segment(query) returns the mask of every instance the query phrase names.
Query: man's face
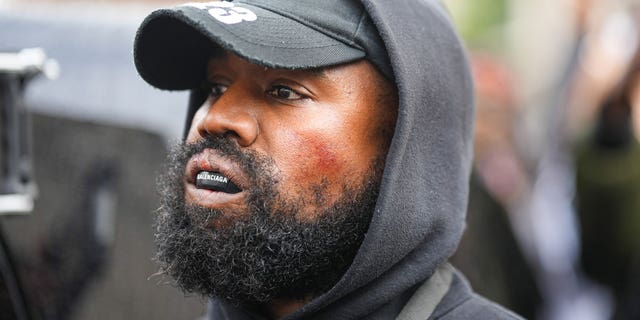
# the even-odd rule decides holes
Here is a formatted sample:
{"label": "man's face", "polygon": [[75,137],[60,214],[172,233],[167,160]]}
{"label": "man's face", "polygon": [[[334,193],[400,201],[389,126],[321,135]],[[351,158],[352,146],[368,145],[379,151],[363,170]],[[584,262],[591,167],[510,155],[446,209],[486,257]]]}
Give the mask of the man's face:
{"label": "man's face", "polygon": [[[361,183],[362,177],[371,175],[370,168],[373,161],[387,150],[395,123],[396,106],[393,90],[368,62],[364,61],[318,71],[294,71],[265,68],[248,62],[234,55],[228,54],[210,61],[208,75],[212,88],[212,93],[209,99],[195,115],[187,139],[188,144],[213,136],[224,136],[237,142],[240,147],[268,157],[273,160],[280,192],[291,197],[309,197],[314,195],[316,186],[324,185],[325,191],[323,204],[329,205],[335,202],[341,194],[342,187]],[[228,206],[242,206],[246,192],[228,196],[197,189],[191,180],[187,178],[186,191],[186,202],[214,208],[222,208]],[[242,173],[230,163],[221,159],[221,166],[229,165],[228,174],[236,178],[238,186],[246,188]],[[311,204],[296,215],[299,220],[314,220],[318,208]],[[206,167],[204,157],[217,158],[221,156],[215,152],[205,152],[206,156],[195,159]]]}
{"label": "man's face", "polygon": [[[252,64],[234,55],[228,54],[209,61],[208,78],[212,87],[210,97],[195,115],[185,145],[176,149],[170,157],[170,165],[161,187],[163,202],[158,221],[158,258],[164,271],[173,276],[183,289],[239,302],[260,303],[283,297],[307,298],[327,290],[335,283],[350,264],[364,236],[375,205],[384,161],[395,125],[397,100],[394,88],[366,60],[316,71],[295,71],[267,68]],[[196,177],[201,171],[218,172],[238,186],[240,192],[230,193],[196,187]]]}

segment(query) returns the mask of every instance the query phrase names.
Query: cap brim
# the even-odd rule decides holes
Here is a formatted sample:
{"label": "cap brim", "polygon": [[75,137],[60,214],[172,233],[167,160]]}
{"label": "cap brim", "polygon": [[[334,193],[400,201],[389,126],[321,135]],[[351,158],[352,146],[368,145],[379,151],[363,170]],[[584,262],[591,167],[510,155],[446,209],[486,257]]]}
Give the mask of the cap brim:
{"label": "cap brim", "polygon": [[134,58],[136,67],[142,78],[159,89],[176,90],[194,89],[202,85],[206,79],[206,67],[209,58],[222,48],[232,52],[254,63],[268,67],[291,69],[306,69],[330,66],[357,60],[365,56],[364,51],[352,47],[292,19],[258,7],[243,3],[242,6],[254,12],[258,18],[253,21],[244,21],[240,23],[228,24],[219,21],[209,14],[207,10],[186,6],[154,11],[143,22],[138,30],[134,45]]}

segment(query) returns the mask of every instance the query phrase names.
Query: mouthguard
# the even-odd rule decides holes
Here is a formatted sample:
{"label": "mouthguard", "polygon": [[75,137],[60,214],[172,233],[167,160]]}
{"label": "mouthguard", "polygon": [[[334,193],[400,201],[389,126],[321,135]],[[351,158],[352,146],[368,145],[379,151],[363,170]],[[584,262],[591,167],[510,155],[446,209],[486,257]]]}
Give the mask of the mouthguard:
{"label": "mouthguard", "polygon": [[229,193],[237,193],[242,190],[232,182],[231,183],[230,179],[221,174],[217,172],[202,171],[197,174],[196,181],[196,187],[202,189],[206,189],[214,191]]}

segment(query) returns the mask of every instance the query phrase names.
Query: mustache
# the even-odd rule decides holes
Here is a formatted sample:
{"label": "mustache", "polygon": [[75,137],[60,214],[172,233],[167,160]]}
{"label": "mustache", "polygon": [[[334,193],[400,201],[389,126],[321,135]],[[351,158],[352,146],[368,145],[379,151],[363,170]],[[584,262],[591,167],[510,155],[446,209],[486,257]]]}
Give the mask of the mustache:
{"label": "mustache", "polygon": [[184,193],[182,179],[172,181],[165,179],[169,176],[175,176],[184,177],[185,170],[188,162],[194,156],[201,153],[206,149],[211,149],[219,154],[219,156],[237,165],[239,169],[248,181],[249,187],[245,190],[247,193],[246,203],[251,206],[262,206],[267,202],[274,201],[273,197],[266,197],[265,194],[274,194],[280,181],[279,174],[279,170],[272,158],[249,149],[244,149],[238,145],[236,141],[228,137],[214,136],[210,136],[191,142],[181,142],[175,145],[169,153],[167,160],[167,164],[172,164],[167,171],[171,171],[169,174],[158,179],[159,192],[162,193],[166,187],[179,181],[179,187]]}
{"label": "mustache", "polygon": [[178,152],[174,152],[180,159],[174,159],[184,167],[193,156],[202,152],[206,149],[211,149],[217,152],[222,157],[237,164],[242,172],[254,183],[257,179],[257,167],[262,163],[273,163],[273,161],[265,156],[259,155],[254,151],[246,150],[242,150],[240,146],[232,139],[218,136],[210,136],[212,137],[202,138],[193,142],[183,142],[178,146],[181,150]]}
{"label": "mustache", "polygon": [[182,159],[186,161],[193,156],[202,152],[206,149],[212,149],[217,151],[224,157],[237,162],[252,156],[250,156],[248,152],[243,152],[240,148],[238,144],[227,138],[215,136],[202,138],[194,142],[182,142],[182,155],[187,159]]}

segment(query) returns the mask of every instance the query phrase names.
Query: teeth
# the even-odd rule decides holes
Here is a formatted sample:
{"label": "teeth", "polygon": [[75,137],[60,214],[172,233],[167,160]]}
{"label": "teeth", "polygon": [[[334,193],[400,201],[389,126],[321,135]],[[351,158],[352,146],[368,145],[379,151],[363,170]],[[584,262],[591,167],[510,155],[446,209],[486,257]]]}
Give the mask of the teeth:
{"label": "teeth", "polygon": [[218,172],[202,171],[197,174],[196,181],[196,186],[197,188],[228,193],[237,193],[241,191],[239,187],[237,186],[226,177]]}

